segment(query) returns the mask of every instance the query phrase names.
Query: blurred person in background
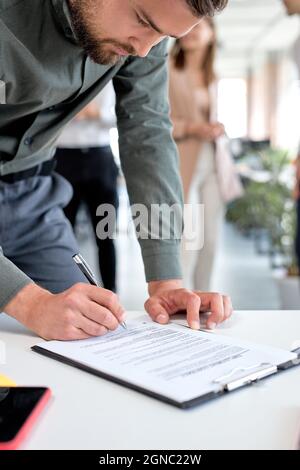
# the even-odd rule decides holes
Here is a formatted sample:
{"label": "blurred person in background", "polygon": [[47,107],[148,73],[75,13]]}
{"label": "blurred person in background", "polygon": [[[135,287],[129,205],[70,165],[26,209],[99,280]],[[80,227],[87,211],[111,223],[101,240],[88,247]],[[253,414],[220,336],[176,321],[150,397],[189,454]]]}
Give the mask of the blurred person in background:
{"label": "blurred person in background", "polygon": [[110,129],[116,125],[116,120],[114,112],[115,96],[112,83],[109,83],[97,97],[82,110],[64,130],[58,141],[58,148],[56,153],[57,161],[56,170],[70,182],[74,192],[71,200],[64,210],[74,229],[79,208],[82,202],[86,203],[91,219],[95,234],[98,251],[99,267],[104,288],[116,292],[116,253],[114,241],[111,237],[99,238],[96,233],[96,227],[103,217],[96,216],[97,208],[103,204],[111,204],[117,213],[118,205],[118,194],[117,185],[118,169],[110,145]]}
{"label": "blurred person in background", "polygon": [[173,124],[173,134],[179,150],[181,175],[183,184],[185,204],[192,203],[203,204],[204,211],[203,246],[191,251],[187,250],[187,244],[183,241],[183,263],[185,280],[193,289],[206,290],[210,288],[217,245],[224,213],[225,203],[229,202],[242,194],[242,188],[235,171],[233,162],[227,146],[228,142],[223,125],[217,121],[217,86],[214,65],[217,42],[214,21],[210,18],[206,18],[186,36],[176,41],[171,51],[170,68],[170,96],[171,116]]}
{"label": "blurred person in background", "polygon": [[[295,195],[297,211],[297,221],[296,244],[296,252],[298,260],[298,264],[299,272],[300,274],[300,147],[299,145],[298,155],[296,161],[296,172]],[[289,15],[300,15],[300,0],[283,0],[283,2]],[[296,65],[298,70],[299,78],[300,80],[300,33],[299,36],[295,43],[294,48],[293,54]]]}

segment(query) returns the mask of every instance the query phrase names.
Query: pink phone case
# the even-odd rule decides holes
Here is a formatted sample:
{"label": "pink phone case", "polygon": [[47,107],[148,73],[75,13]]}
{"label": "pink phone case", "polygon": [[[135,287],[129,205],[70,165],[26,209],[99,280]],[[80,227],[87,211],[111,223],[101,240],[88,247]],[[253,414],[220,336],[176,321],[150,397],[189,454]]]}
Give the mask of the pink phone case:
{"label": "pink phone case", "polygon": [[38,417],[47,404],[51,397],[51,389],[46,389],[43,395],[38,402],[24,423],[13,440],[6,442],[0,442],[0,450],[16,450],[26,438],[30,432],[36,421]]}

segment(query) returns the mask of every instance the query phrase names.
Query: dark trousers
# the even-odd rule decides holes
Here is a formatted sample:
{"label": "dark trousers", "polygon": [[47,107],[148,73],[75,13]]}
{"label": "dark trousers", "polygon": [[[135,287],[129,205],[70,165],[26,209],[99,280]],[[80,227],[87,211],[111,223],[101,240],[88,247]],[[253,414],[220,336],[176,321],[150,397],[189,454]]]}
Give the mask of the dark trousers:
{"label": "dark trousers", "polygon": [[300,197],[297,202],[297,223],[296,242],[296,251],[298,262],[299,272],[300,274]]}
{"label": "dark trousers", "polygon": [[99,205],[104,204],[111,204],[117,211],[118,205],[118,198],[117,185],[118,169],[115,163],[110,147],[96,147],[98,148],[78,149],[67,149],[59,148],[56,153],[57,163],[56,171],[66,178],[70,182],[73,187],[74,192],[73,197],[68,205],[64,209],[66,215],[74,228],[80,203],[85,202],[88,208],[95,233],[98,250],[100,272],[104,287],[109,290],[116,291],[116,254],[114,242],[111,238],[99,239],[96,235],[96,230],[97,224],[101,221],[101,217],[96,217],[96,212]]}

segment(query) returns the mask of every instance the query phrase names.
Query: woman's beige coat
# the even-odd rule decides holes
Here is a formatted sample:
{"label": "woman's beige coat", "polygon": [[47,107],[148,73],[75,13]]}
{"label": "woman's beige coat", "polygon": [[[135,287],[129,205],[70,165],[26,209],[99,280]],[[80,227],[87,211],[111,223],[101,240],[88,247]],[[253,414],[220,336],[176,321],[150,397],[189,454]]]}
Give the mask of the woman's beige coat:
{"label": "woman's beige coat", "polygon": [[[178,147],[180,159],[180,168],[184,191],[185,203],[188,199],[189,191],[199,156],[201,153],[202,142],[198,139],[192,137],[184,138],[186,123],[205,120],[199,108],[198,100],[195,99],[195,91],[190,85],[184,71],[176,69],[173,64],[172,60],[170,60],[170,77],[169,92],[171,111],[171,117],[174,128],[174,137]],[[221,138],[216,141],[215,148],[216,168],[219,180],[221,194],[225,202],[229,202],[238,197],[242,196],[243,190],[239,178],[236,173],[233,161],[227,147],[228,142],[228,138]],[[216,87],[212,86],[210,90],[210,121],[216,121]]]}

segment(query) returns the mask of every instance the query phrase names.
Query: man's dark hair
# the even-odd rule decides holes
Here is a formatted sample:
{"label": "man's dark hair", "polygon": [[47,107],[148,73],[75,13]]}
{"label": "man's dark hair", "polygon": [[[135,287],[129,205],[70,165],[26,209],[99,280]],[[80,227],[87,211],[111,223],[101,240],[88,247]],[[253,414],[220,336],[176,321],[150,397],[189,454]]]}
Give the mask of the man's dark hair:
{"label": "man's dark hair", "polygon": [[208,16],[213,17],[216,12],[220,12],[221,11],[227,6],[228,2],[228,0],[186,0],[187,3],[190,7],[195,15],[200,17],[204,16]]}

